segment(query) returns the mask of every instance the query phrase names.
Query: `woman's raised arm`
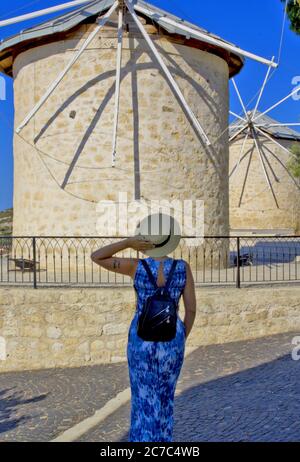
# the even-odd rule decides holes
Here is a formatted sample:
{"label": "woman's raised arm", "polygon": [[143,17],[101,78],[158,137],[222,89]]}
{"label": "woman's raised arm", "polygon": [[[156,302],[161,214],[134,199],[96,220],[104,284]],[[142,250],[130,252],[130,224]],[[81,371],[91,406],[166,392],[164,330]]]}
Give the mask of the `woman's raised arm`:
{"label": "woman's raised arm", "polygon": [[92,261],[97,264],[108,270],[126,275],[128,275],[133,278],[135,273],[136,266],[139,258],[125,258],[113,257],[114,254],[127,248],[131,248],[135,250],[144,250],[149,249],[154,247],[151,241],[138,237],[129,237],[120,241],[107,245],[91,253],[91,257]]}

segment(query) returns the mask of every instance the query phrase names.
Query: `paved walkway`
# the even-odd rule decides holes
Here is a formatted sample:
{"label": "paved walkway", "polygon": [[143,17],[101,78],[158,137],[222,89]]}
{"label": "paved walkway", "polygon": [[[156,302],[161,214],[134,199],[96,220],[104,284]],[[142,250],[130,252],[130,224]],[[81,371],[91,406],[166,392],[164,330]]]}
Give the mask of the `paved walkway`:
{"label": "paved walkway", "polygon": [[[198,348],[186,356],[177,386],[174,411],[175,422],[174,441],[179,442],[221,441],[300,441],[300,402],[299,397],[300,385],[300,362],[292,359],[291,354],[293,337],[300,335],[296,332],[248,341],[202,347]],[[55,439],[65,431],[91,416],[119,393],[129,387],[127,363],[122,363],[67,369],[53,369],[0,374],[0,441],[47,441]],[[127,442],[130,413],[130,401],[128,401],[95,426],[74,440],[79,441]]]}

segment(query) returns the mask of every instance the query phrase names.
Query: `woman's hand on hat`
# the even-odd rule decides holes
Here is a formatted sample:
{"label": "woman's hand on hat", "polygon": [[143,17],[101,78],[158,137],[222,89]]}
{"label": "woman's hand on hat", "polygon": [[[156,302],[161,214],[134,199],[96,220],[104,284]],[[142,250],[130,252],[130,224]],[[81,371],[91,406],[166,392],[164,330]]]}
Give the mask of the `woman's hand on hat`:
{"label": "woman's hand on hat", "polygon": [[155,244],[151,241],[148,239],[147,239],[140,237],[135,236],[128,238],[128,244],[132,249],[140,251],[150,249],[155,248]]}

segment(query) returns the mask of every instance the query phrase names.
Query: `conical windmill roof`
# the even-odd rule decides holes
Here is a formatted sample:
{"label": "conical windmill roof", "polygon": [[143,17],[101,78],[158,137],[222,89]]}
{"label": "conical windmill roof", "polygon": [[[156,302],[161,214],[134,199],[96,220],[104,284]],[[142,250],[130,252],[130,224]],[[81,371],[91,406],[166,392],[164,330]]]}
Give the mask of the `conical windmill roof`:
{"label": "conical windmill roof", "polygon": [[[91,22],[91,18],[105,12],[114,2],[114,0],[94,0],[87,4],[55,18],[26,29],[15,35],[4,39],[0,44],[0,71],[8,75],[12,76],[13,50],[15,55],[16,48],[22,51],[27,48],[41,45],[46,38],[53,41],[57,39],[57,34],[62,34],[82,23],[87,22]],[[140,0],[136,0],[136,4],[146,9],[142,14],[157,24],[168,33],[183,37],[186,41],[185,45],[196,46],[192,43],[197,42],[197,48],[203,49],[212,53],[223,57],[228,63],[230,77],[237,74],[243,66],[244,58],[237,54],[222,48],[222,46],[213,45],[201,41],[197,36],[164,22],[164,17],[172,19],[178,23],[178,25],[182,24],[190,27],[196,31],[199,31],[210,37],[215,38],[226,44],[233,45],[233,44],[212,33],[159,8],[146,2]]]}
{"label": "conical windmill roof", "polygon": [[[276,127],[268,127],[268,125],[278,124],[279,122],[272,118],[267,115],[262,115],[259,119],[259,124],[267,125],[260,128],[270,135],[276,138],[289,139],[293,140],[300,141],[300,132],[290,128],[284,126]],[[230,137],[234,135],[240,128],[243,122],[239,119],[235,119],[229,126],[229,133]],[[257,116],[261,114],[259,111],[255,111]],[[253,111],[249,111],[250,114]]]}

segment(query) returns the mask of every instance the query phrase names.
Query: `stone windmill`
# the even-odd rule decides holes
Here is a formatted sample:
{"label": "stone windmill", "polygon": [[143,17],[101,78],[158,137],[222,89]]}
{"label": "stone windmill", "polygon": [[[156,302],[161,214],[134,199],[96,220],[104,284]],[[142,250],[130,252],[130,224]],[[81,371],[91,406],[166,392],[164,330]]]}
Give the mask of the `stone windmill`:
{"label": "stone windmill", "polygon": [[[275,67],[275,63],[248,52],[198,27],[145,2],[138,0],[98,0],[94,1],[75,1],[0,22],[0,27],[75,6],[76,9],[5,39],[0,44],[0,70],[14,79],[15,121],[14,152],[14,235],[74,235],[89,236],[97,234],[97,203],[107,200],[120,201],[119,192],[127,192],[127,201],[176,200],[204,200],[204,234],[209,235],[229,235],[228,168],[229,151],[228,140],[228,81],[242,69],[244,56]],[[112,234],[118,234],[118,230],[112,230]]]}
{"label": "stone windmill", "polygon": [[295,129],[300,126],[300,122],[280,122],[270,117],[269,113],[299,92],[299,86],[295,87],[288,95],[278,101],[270,107],[263,111],[258,110],[260,102],[266,86],[270,71],[269,67],[253,111],[247,111],[237,85],[233,78],[233,83],[243,110],[243,117],[230,112],[238,118],[230,125],[230,158],[229,167],[230,213],[230,227],[236,231],[262,230],[261,232],[281,233],[281,232],[294,234],[300,232],[300,185],[299,178],[295,178],[289,167],[289,162],[297,157],[291,148],[300,144],[300,132]]}

